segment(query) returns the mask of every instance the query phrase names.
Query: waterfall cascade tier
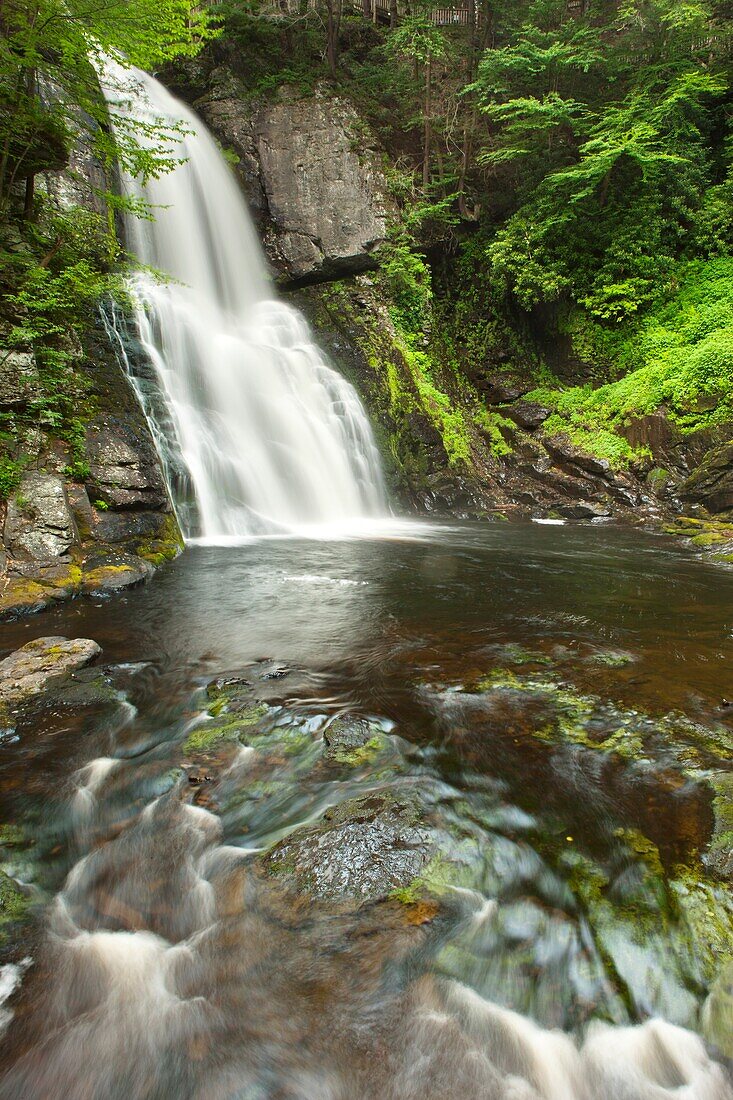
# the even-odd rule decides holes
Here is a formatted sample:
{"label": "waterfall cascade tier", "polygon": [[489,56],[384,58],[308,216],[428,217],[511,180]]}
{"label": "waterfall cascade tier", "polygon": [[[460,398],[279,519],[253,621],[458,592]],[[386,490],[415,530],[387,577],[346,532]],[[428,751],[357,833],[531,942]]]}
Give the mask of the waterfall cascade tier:
{"label": "waterfall cascade tier", "polygon": [[[238,186],[217,145],[198,118],[149,75],[133,69],[132,75],[115,72],[106,87],[115,109],[177,126],[170,154],[181,162],[173,171],[145,181],[127,178],[128,193],[152,207],[154,219],[129,218],[128,240],[144,271],[132,283],[138,335],[157,376],[158,400],[143,402],[169,478],[171,495],[185,536],[213,539],[300,530],[311,525],[344,525],[386,512],[379,456],[365,412],[354,388],[330,366],[298,311],[274,299],[260,246]],[[188,476],[171,477],[171,455],[176,455]]]}

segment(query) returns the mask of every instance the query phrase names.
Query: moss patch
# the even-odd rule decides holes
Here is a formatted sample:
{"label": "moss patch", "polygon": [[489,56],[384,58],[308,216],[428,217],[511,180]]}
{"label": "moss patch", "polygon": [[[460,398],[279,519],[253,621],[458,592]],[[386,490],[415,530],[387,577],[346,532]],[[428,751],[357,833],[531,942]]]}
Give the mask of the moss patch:
{"label": "moss patch", "polygon": [[191,731],[186,740],[183,747],[186,754],[195,754],[209,752],[217,745],[225,741],[236,741],[242,732],[247,731],[258,724],[261,719],[267,714],[269,708],[265,704],[257,703],[232,715],[227,715],[225,720],[218,720],[204,723]]}

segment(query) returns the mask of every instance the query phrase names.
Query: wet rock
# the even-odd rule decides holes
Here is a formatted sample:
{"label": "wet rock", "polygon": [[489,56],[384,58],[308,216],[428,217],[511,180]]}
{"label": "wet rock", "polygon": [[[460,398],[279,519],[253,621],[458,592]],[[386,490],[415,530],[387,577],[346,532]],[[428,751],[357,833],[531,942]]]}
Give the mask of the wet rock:
{"label": "wet rock", "polygon": [[539,428],[550,416],[551,410],[537,403],[523,401],[519,401],[501,411],[519,426],[527,430],[533,430]]}
{"label": "wet rock", "polygon": [[545,445],[550,455],[561,463],[567,463],[593,475],[609,479],[613,476],[610,463],[605,459],[600,459],[581,450],[570,441],[559,436],[555,436],[545,440]]}
{"label": "wet rock", "polygon": [[133,509],[168,510],[169,503],[163,476],[151,438],[146,431],[138,431],[136,425],[127,422],[115,421],[104,425],[92,424],[87,435],[87,453],[89,458],[90,474],[87,484],[87,491],[91,501],[99,500],[111,509]]}
{"label": "wet rock", "polygon": [[727,1058],[733,1058],[733,961],[728,961],[722,968],[703,1007],[702,1014],[702,1029],[705,1038]]}
{"label": "wet rock", "polygon": [[556,509],[563,517],[577,520],[606,518],[612,515],[612,508],[606,504],[594,503],[590,501],[579,501],[571,504],[557,504]]}
{"label": "wet rock", "polygon": [[223,710],[234,713],[251,707],[254,695],[251,681],[243,677],[220,677],[207,684],[207,696],[209,700],[209,713],[215,716],[219,715]]}
{"label": "wet rock", "polygon": [[320,823],[298,829],[273,847],[263,861],[264,869],[272,875],[281,876],[299,892],[324,900],[354,899],[362,902],[382,900],[401,888],[407,889],[429,862],[435,843],[413,795],[378,791],[362,797],[350,799],[327,811]]}
{"label": "wet rock", "polygon": [[165,513],[154,511],[129,512],[101,511],[92,509],[91,522],[91,535],[100,542],[116,544],[136,539],[156,539],[164,533],[170,516]]}
{"label": "wet rock", "polygon": [[142,583],[154,574],[154,567],[140,556],[121,552],[94,553],[85,559],[80,591],[87,595],[103,595],[126,589]]}
{"label": "wet rock", "polygon": [[71,673],[86,666],[102,653],[101,647],[92,639],[68,639],[64,637],[42,637],[29,642],[0,662],[0,703],[6,705],[16,705],[41,694],[66,681]]}
{"label": "wet rock", "polygon": [[703,857],[703,863],[708,871],[719,879],[733,884],[733,773],[723,773],[711,778],[710,783],[714,793],[713,801],[714,827],[711,842]]}
{"label": "wet rock", "polygon": [[12,933],[13,926],[23,922],[27,914],[29,898],[12,878],[0,869],[0,949],[6,946],[8,940]]}
{"label": "wet rock", "polygon": [[377,755],[382,747],[384,739],[381,731],[362,718],[346,716],[335,719],[324,731],[323,738],[325,745],[324,755],[329,761],[342,764],[354,764],[365,763]]}
{"label": "wet rock", "polygon": [[714,513],[726,512],[733,509],[733,442],[711,449],[705,456],[699,466],[681,486],[680,495],[685,500],[703,504],[710,511]]}
{"label": "wet rock", "polygon": [[516,377],[499,374],[484,375],[480,382],[476,379],[477,386],[483,394],[487,402],[492,405],[503,404],[514,402],[527,393],[530,388],[529,384]]}
{"label": "wet rock", "polygon": [[65,555],[78,539],[76,526],[63,479],[52,473],[28,472],[23,476],[18,491],[9,502],[4,531],[5,545],[14,557],[47,562]]}

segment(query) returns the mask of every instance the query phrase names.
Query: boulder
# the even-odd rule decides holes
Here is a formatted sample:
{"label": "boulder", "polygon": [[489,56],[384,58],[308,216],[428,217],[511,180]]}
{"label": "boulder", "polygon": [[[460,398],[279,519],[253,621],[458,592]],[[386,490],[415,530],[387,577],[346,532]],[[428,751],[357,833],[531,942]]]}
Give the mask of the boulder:
{"label": "boulder", "polygon": [[156,571],[151,563],[136,555],[117,551],[92,552],[85,560],[81,582],[81,591],[87,595],[105,595],[141,584]]}
{"label": "boulder", "polygon": [[519,401],[502,410],[503,414],[514,421],[519,427],[529,430],[537,429],[546,421],[551,414],[551,410],[535,402]]}
{"label": "boulder", "polygon": [[376,791],[363,797],[347,800],[327,811],[319,823],[299,828],[273,847],[263,860],[267,873],[282,877],[299,892],[323,900],[351,899],[361,902],[377,901],[411,885],[428,863],[435,847],[435,839],[421,817],[421,811],[413,794],[403,794],[390,791]]}
{"label": "boulder", "polygon": [[374,755],[378,754],[382,746],[384,739],[379,728],[370,724],[366,719],[350,716],[335,718],[324,731],[323,738],[325,745],[324,755],[328,761],[336,763],[357,764],[368,761]]}
{"label": "boulder", "polygon": [[4,533],[4,542],[12,556],[46,562],[62,557],[79,539],[64,480],[59,475],[37,472],[27,472],[22,478],[18,491],[8,504]]}
{"label": "boulder", "polygon": [[532,385],[512,375],[493,374],[484,376],[481,380],[475,379],[478,388],[483,394],[488,404],[495,405],[500,405],[515,401],[526,394]]}
{"label": "boulder", "polygon": [[40,384],[35,356],[32,351],[8,350],[0,349],[0,408],[15,408],[26,404],[38,395]]}
{"label": "boulder", "polygon": [[16,705],[41,694],[66,681],[71,673],[85,666],[101,654],[101,647],[92,639],[68,639],[64,637],[41,637],[27,643],[0,662],[0,705]]}
{"label": "boulder", "polygon": [[561,436],[555,436],[545,440],[545,445],[549,453],[554,459],[562,464],[568,464],[592,475],[613,481],[613,473],[610,462],[605,459],[600,459],[581,450],[568,439]]}

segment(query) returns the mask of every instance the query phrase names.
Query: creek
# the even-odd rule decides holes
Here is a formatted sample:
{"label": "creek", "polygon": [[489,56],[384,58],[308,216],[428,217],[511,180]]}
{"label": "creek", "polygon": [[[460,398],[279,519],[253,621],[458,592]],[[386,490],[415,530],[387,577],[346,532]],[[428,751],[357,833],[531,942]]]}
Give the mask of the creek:
{"label": "creek", "polygon": [[[496,523],[396,524],[378,538],[325,539],[265,538],[228,546],[192,546],[147,586],[110,600],[79,600],[4,627],[3,653],[41,634],[97,639],[109,693],[79,706],[51,700],[33,710],[1,744],[2,816],[23,834],[3,846],[4,865],[33,889],[40,915],[25,974],[6,969],[1,988],[20,985],[8,1003],[0,1061],[0,1098],[202,1098],[582,1100],[729,1100],[730,968],[733,896],[707,858],[716,829],[715,794],[730,777],[733,573],[697,559],[666,537],[612,527]],[[340,750],[334,734],[339,722],[363,721],[370,740]]]}

